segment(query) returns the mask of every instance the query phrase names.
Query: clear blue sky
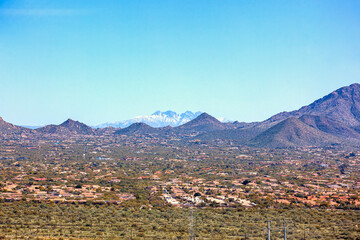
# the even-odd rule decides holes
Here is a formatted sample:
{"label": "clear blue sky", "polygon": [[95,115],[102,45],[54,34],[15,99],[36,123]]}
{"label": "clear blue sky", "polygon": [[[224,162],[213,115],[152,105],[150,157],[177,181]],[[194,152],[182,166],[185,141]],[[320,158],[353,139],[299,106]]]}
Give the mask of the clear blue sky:
{"label": "clear blue sky", "polygon": [[167,1],[133,0],[94,1],[68,0],[51,1],[29,0],[25,1],[3,0],[0,4],[0,115],[7,121],[22,125],[39,125],[64,122],[68,117],[92,125],[110,121],[123,120],[139,115],[151,114],[157,110],[191,111],[205,111],[214,116],[243,121],[261,121],[279,112],[293,110],[309,103],[340,87],[360,81],[360,1],[312,1],[208,0],[171,0]]}

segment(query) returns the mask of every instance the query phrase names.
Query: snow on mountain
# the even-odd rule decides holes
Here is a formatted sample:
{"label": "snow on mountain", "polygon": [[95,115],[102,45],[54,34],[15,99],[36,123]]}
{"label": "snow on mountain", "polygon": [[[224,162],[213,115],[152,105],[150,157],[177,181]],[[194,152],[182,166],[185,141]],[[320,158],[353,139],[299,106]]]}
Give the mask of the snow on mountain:
{"label": "snow on mountain", "polygon": [[220,118],[216,118],[221,122],[226,123],[232,122],[232,121],[228,119],[223,117],[218,117]]}
{"label": "snow on mountain", "polygon": [[194,113],[190,111],[186,111],[186,112],[179,114],[173,111],[168,111],[164,112],[158,111],[151,115],[143,116],[139,116],[128,120],[115,122],[113,123],[107,123],[101,124],[96,126],[96,128],[103,128],[111,126],[112,127],[119,127],[124,128],[129,126],[134,123],[142,122],[147,124],[151,126],[152,127],[164,127],[170,125],[170,126],[175,127],[181,125],[190,121],[194,119],[202,113],[203,112],[196,112]]}

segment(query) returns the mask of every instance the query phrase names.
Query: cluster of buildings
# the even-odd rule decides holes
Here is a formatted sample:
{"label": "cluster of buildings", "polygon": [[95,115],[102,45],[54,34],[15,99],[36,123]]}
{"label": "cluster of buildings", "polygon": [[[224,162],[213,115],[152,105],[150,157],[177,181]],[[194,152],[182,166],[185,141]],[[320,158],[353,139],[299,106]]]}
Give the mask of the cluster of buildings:
{"label": "cluster of buildings", "polygon": [[136,193],[146,194],[142,191],[162,199],[164,203],[175,206],[248,207],[263,206],[272,207],[282,205],[302,205],[312,207],[341,207],[345,206],[360,207],[359,197],[360,185],[360,153],[343,150],[314,148],[290,149],[260,149],[237,146],[234,142],[212,142],[192,141],[185,143],[169,139],[165,140],[150,136],[135,138],[109,135],[102,138],[74,138],[59,140],[23,140],[0,142],[0,198],[7,201],[24,200],[66,202],[83,201],[118,203],[135,199]]}

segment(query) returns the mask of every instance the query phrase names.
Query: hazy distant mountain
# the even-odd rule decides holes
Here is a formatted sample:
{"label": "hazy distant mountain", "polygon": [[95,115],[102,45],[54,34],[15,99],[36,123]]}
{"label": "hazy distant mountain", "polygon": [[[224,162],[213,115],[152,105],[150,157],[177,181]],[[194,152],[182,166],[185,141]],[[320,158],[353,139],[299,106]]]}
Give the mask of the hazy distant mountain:
{"label": "hazy distant mountain", "polygon": [[35,130],[36,129],[41,127],[43,126],[38,125],[40,126],[26,125],[21,125],[21,127],[22,127]]}
{"label": "hazy distant mountain", "polygon": [[201,114],[201,112],[196,112],[194,113],[190,111],[187,111],[181,114],[172,111],[160,112],[162,111],[157,111],[151,115],[139,116],[129,120],[121,121],[113,123],[106,123],[95,126],[98,128],[103,128],[111,126],[119,128],[117,127],[125,128],[131,125],[131,124],[140,122],[145,123],[150,126],[153,127],[163,127],[171,125],[169,126],[175,127],[183,124],[192,120]]}
{"label": "hazy distant mountain", "polygon": [[69,119],[59,125],[49,125],[36,129],[39,133],[48,134],[69,135],[77,134],[80,135],[91,135],[95,133],[94,129],[93,129],[85,124],[78,121],[75,121],[71,119]]}

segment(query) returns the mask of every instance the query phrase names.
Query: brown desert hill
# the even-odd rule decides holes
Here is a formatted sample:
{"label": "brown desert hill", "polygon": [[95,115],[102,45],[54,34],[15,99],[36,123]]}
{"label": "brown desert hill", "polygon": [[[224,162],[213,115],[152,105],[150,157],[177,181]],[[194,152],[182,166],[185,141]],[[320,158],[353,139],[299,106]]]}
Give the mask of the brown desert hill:
{"label": "brown desert hill", "polygon": [[336,145],[341,142],[337,137],[321,131],[310,126],[306,124],[297,118],[292,117],[283,121],[268,129],[249,141],[248,145],[257,147],[274,148],[283,148],[296,147],[315,146]]}
{"label": "brown desert hill", "polygon": [[205,132],[219,130],[223,130],[228,129],[233,127],[221,122],[212,116],[206,113],[203,113],[194,119],[180,126],[174,128],[174,129],[177,133],[188,132]]}
{"label": "brown desert hill", "polygon": [[75,121],[71,119],[66,120],[66,121],[59,125],[49,125],[36,129],[39,133],[46,134],[69,135],[93,135],[95,132],[95,130],[85,124],[78,121]]}
{"label": "brown desert hill", "polygon": [[329,119],[340,123],[347,126],[355,127],[360,126],[360,84],[356,83],[349,86],[343,87],[329,94],[322,98],[315,101],[309,105],[303,107],[298,110],[290,112],[282,112],[273,116],[258,125],[268,126],[272,126],[288,118],[293,117],[299,118],[304,115],[323,116]]}
{"label": "brown desert hill", "polygon": [[95,134],[94,133],[94,129],[87,125],[78,121],[75,121],[71,119],[69,119],[67,120],[61,124],[60,125],[60,126],[68,129],[72,132],[74,132],[78,134],[87,135]]}
{"label": "brown desert hill", "polygon": [[6,137],[16,135],[29,135],[37,133],[34,130],[23,127],[17,126],[8,122],[4,121],[0,116],[0,137]]}
{"label": "brown desert hill", "polygon": [[115,132],[115,134],[126,135],[130,135],[134,134],[135,135],[154,134],[159,133],[160,130],[158,128],[154,128],[145,123],[139,122],[138,123],[134,123],[127,127],[119,130]]}

